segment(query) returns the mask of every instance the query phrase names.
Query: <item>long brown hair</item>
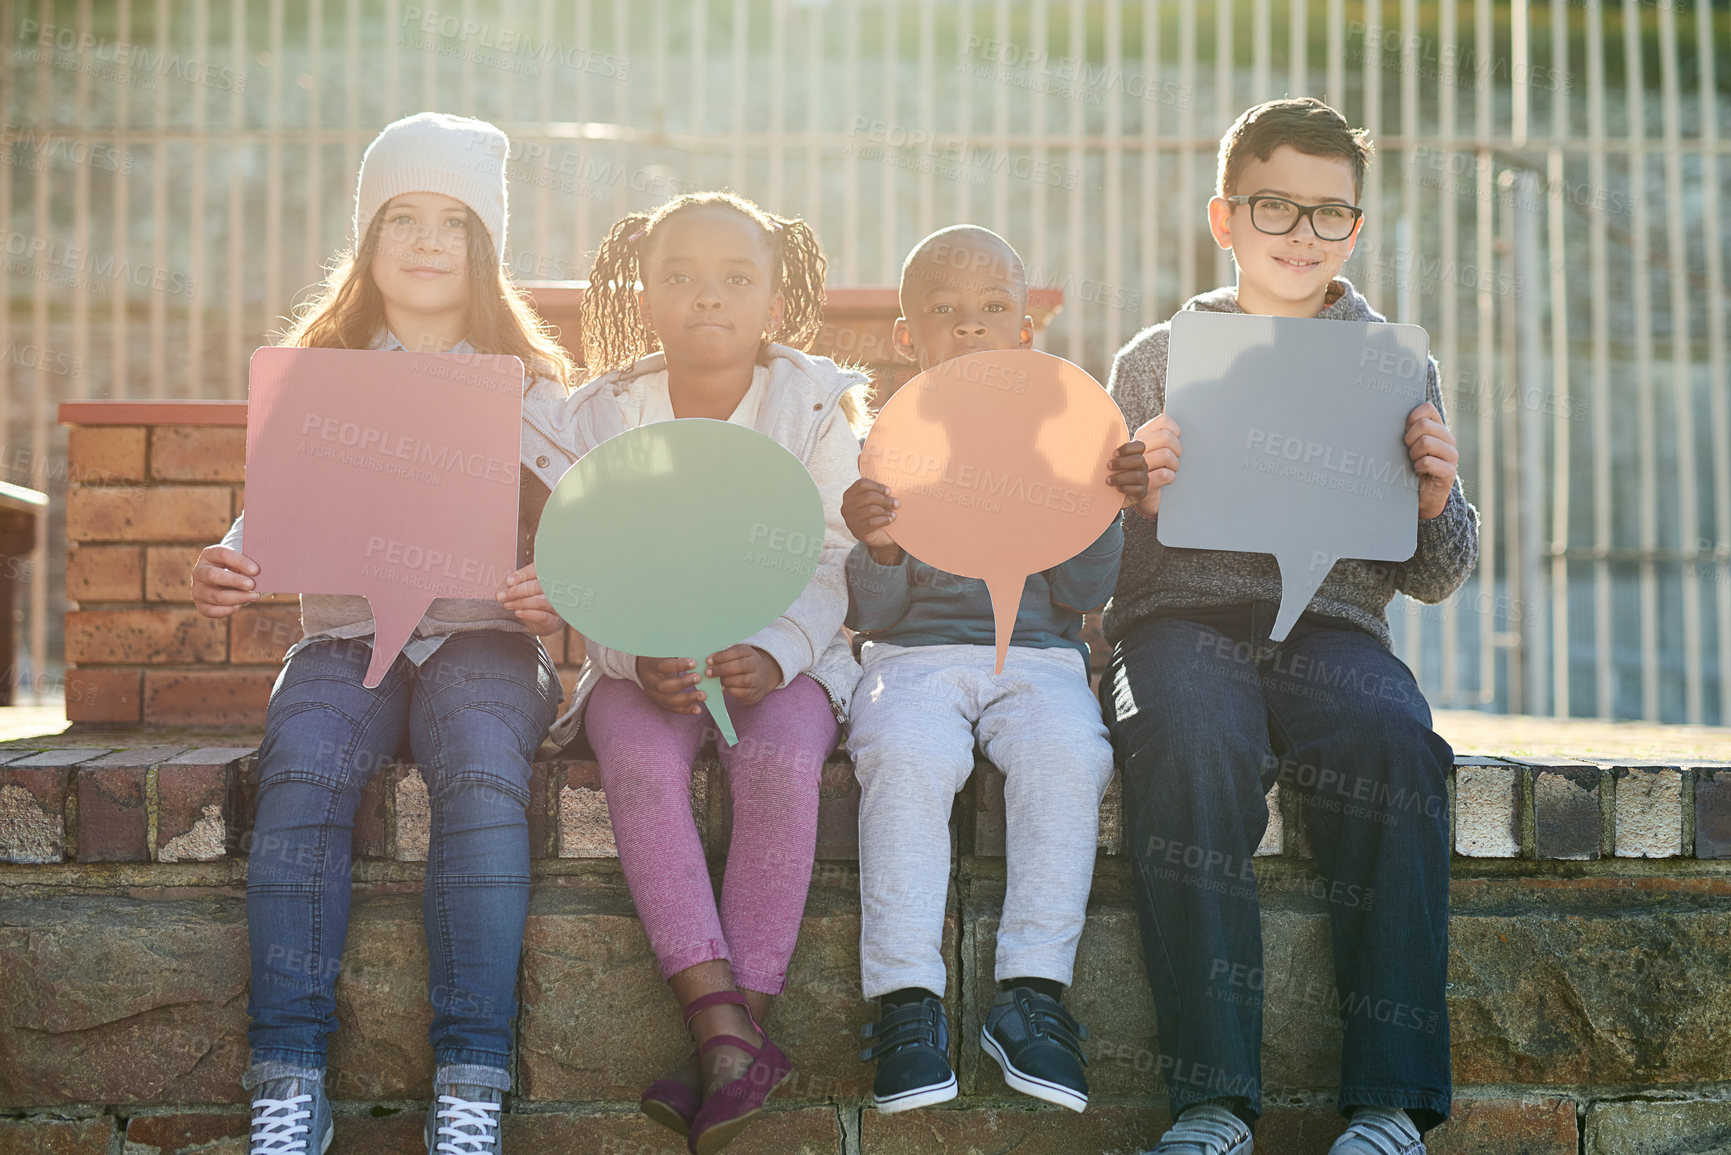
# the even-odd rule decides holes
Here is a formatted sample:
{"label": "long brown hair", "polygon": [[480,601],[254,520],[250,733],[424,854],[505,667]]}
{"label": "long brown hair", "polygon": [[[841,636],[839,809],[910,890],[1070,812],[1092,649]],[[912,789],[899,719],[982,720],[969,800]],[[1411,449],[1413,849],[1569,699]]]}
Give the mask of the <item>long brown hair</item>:
{"label": "long brown hair", "polygon": [[[479,353],[517,355],[530,374],[548,377],[570,390],[577,372],[569,354],[559,345],[549,324],[535,311],[523,291],[512,284],[488,234],[475,214],[465,206],[470,307],[468,341]],[[356,250],[339,252],[327,267],[327,274],[318,293],[296,308],[288,326],[273,336],[279,346],[368,349],[385,323],[384,298],[370,271],[389,203],[376,212]]]}

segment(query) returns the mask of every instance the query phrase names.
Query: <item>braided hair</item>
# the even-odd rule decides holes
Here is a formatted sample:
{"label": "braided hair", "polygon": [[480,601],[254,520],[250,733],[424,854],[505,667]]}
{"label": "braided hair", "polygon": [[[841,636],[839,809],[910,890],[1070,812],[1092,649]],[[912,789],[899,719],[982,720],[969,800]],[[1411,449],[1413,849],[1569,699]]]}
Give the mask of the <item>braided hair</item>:
{"label": "braided hair", "polygon": [[660,341],[641,316],[635,294],[658,227],[672,217],[688,210],[713,207],[731,208],[762,228],[770,248],[773,288],[783,296],[784,312],[778,331],[769,335],[780,343],[803,350],[808,349],[821,327],[827,262],[815,233],[802,219],[774,216],[753,202],[730,192],[711,191],[683,194],[652,211],[628,214],[613,226],[597,250],[581,305],[582,341],[588,373],[596,375],[628,367],[639,358],[660,348]]}

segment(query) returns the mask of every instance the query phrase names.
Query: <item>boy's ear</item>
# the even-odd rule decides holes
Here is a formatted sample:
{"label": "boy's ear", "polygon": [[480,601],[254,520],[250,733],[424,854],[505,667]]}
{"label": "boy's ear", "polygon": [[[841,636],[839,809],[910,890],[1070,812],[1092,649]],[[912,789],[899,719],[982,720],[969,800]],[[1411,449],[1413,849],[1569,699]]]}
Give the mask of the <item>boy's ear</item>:
{"label": "boy's ear", "polygon": [[1231,230],[1231,218],[1233,205],[1220,196],[1215,196],[1210,199],[1207,207],[1210,230],[1219,248],[1230,251],[1232,247]]}
{"label": "boy's ear", "polygon": [[1030,349],[1033,345],[1035,330],[1034,323],[1030,315],[1024,315],[1020,332],[1020,342],[1018,349]]}
{"label": "boy's ear", "polygon": [[892,336],[892,342],[897,354],[909,361],[917,361],[917,354],[909,326],[905,317],[898,316],[894,324]]}

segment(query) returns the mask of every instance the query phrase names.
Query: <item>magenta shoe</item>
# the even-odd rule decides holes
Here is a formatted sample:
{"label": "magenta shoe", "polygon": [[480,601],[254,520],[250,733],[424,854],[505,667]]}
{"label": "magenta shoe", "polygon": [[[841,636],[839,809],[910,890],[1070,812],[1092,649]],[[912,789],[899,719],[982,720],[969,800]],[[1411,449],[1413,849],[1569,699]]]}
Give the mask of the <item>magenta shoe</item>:
{"label": "magenta shoe", "polygon": [[682,1136],[687,1134],[700,1106],[700,1095],[685,1084],[673,1079],[659,1079],[652,1083],[640,1099],[640,1109],[648,1118]]}
{"label": "magenta shoe", "polygon": [[750,1021],[762,1040],[758,1045],[734,1036],[718,1035],[704,1042],[699,1049],[700,1055],[716,1046],[729,1045],[737,1047],[752,1056],[753,1062],[742,1076],[724,1085],[705,1098],[691,1122],[687,1135],[688,1150],[694,1155],[712,1155],[730,1143],[763,1107],[769,1095],[792,1075],[792,1065],[785,1054],[771,1041],[756,1020],[745,997],[736,990],[713,993],[696,1000],[686,1008],[688,1020],[702,1010],[718,1004],[731,1003],[745,1006]]}

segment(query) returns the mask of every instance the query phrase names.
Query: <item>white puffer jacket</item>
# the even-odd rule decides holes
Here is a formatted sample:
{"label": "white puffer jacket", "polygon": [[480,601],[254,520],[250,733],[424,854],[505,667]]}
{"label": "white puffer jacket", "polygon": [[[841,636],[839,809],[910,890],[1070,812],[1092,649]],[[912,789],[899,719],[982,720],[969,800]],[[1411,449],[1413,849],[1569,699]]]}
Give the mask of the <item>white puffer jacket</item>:
{"label": "white puffer jacket", "polygon": [[[768,346],[768,384],[754,427],[792,452],[808,468],[820,491],[826,519],[825,540],[812,582],[781,617],[745,641],[771,654],[783,672],[783,685],[805,672],[825,688],[838,721],[845,722],[849,703],[860,673],[842,626],[848,603],[844,563],[855,542],[840,514],[841,497],[858,476],[859,439],[840,406],[843,395],[870,380],[863,374],[785,346]],[[665,357],[659,353],[643,358],[630,368],[595,378],[568,396],[555,389],[533,389],[525,400],[523,457],[527,461],[586,453],[610,437],[640,425],[649,386],[646,378],[665,369]],[[639,683],[634,656],[591,642],[570,701],[550,733],[563,746],[578,733],[587,697],[603,676]]]}

